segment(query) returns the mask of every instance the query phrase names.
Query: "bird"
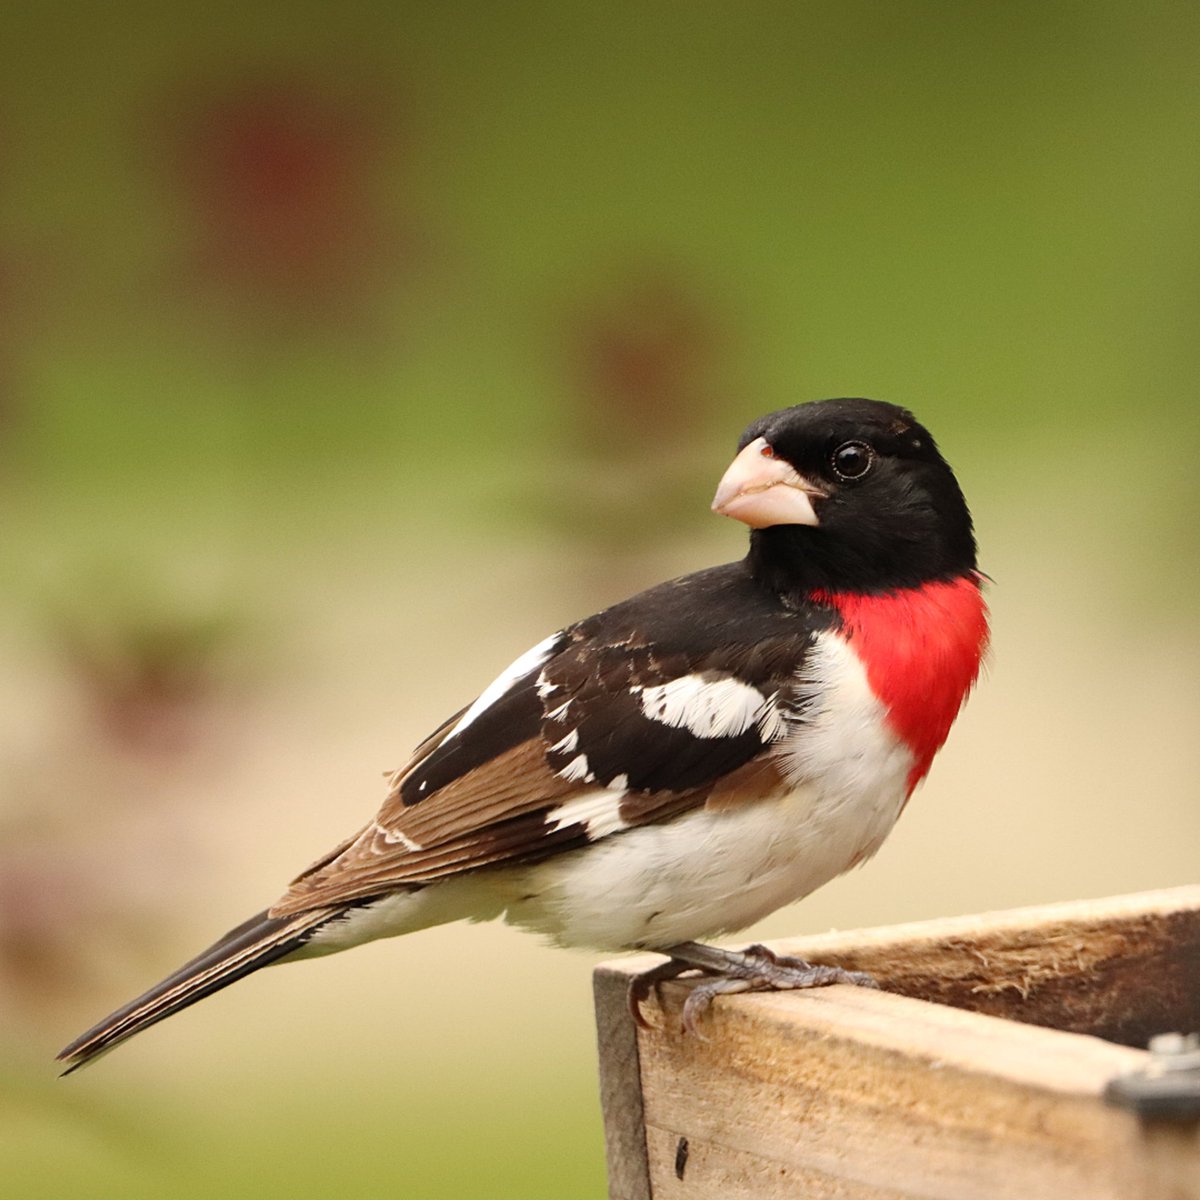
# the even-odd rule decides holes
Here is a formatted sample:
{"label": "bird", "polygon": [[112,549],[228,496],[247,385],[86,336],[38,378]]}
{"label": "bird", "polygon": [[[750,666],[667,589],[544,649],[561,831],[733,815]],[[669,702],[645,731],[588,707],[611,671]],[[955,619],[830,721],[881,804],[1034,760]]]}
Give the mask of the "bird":
{"label": "bird", "polygon": [[666,954],[654,980],[696,969],[705,975],[684,1013],[690,1029],[712,997],[733,991],[873,982],[855,972],[778,958],[762,946],[730,951],[702,941],[741,930],[874,856],[922,780],[978,678],[990,635],[972,518],[956,477],[927,429],[905,407],[867,398],[836,398],[789,406],[750,423],[718,486],[711,509],[750,527],[746,557],[667,581],[552,633],[513,661],[470,703],[439,725],[390,778],[381,809],[364,827],[303,870],[274,903],[73,1041],[58,1056],[71,1072],[157,1022],[265,966],[322,955],[455,920],[503,918],[560,946]]}

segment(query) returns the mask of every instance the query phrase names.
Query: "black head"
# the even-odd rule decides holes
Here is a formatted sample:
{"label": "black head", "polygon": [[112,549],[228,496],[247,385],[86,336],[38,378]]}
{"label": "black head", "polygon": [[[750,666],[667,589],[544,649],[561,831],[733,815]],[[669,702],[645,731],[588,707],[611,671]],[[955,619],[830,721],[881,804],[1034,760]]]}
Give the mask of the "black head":
{"label": "black head", "polygon": [[824,400],[780,410],[751,423],[739,442],[739,455],[723,481],[713,508],[752,525],[750,564],[756,575],[780,592],[814,590],[878,592],[956,577],[976,568],[976,549],[970,514],[957,481],[927,430],[906,410],[884,402],[855,398]]}

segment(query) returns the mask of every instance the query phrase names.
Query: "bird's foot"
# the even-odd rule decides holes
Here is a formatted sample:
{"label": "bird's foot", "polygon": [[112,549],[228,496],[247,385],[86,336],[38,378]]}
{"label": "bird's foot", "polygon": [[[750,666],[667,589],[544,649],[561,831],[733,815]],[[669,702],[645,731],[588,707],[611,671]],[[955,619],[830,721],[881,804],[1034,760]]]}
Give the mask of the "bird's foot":
{"label": "bird's foot", "polygon": [[763,945],[755,944],[740,952],[688,942],[669,948],[667,961],[631,980],[628,995],[630,1009],[639,1026],[648,1027],[640,1007],[660,982],[675,978],[689,971],[697,971],[708,977],[691,989],[683,1007],[683,1026],[686,1032],[700,1037],[698,1022],[717,996],[754,991],[806,989],[841,984],[878,988],[878,983],[868,974],[832,966],[810,964],[806,960],[778,955]]}

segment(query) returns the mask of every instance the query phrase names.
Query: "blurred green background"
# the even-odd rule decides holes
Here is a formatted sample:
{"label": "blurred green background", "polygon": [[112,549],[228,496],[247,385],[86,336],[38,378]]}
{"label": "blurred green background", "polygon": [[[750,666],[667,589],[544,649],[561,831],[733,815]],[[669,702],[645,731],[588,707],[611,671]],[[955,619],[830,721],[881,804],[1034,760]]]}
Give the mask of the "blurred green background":
{"label": "blurred green background", "polygon": [[993,591],[994,662],[930,778],[878,860],[755,931],[775,936],[1193,882],[1200,839],[1196,556],[1200,279],[1199,8],[1192,3],[296,4],[73,4],[6,5],[0,56],[0,643],[0,1192],[11,1197],[596,1197],[604,1192],[587,955],[554,952],[499,926],[448,928],[253,977],[62,1083],[49,1059],[68,1038],[277,894],[293,873],[374,811],[386,768],[546,631],[653,581],[741,554],[744,530],[709,516],[706,504],[744,423],[763,412],[820,395],[872,395],[908,404],[933,428],[971,498]]}

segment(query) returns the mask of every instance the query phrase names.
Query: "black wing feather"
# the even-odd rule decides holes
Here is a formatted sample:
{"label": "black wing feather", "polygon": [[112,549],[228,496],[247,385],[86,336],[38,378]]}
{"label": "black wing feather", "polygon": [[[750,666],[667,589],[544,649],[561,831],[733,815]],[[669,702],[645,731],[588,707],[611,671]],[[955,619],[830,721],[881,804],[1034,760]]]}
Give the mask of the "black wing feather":
{"label": "black wing feather", "polygon": [[836,622],[834,611],[817,606],[793,609],[754,581],[743,562],[714,568],[662,584],[562,631],[540,664],[522,675],[457,734],[452,729],[403,776],[398,791],[405,806],[431,800],[442,787],[532,737],[540,737],[551,769],[602,787],[622,780],[630,790],[683,792],[705,787],[759,755],[768,743],[757,726],[733,735],[705,738],[645,716],[639,698],[640,691],[686,676],[731,677],[757,688],[797,716],[803,699],[795,694],[795,678],[816,632]]}

